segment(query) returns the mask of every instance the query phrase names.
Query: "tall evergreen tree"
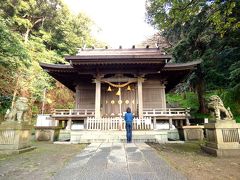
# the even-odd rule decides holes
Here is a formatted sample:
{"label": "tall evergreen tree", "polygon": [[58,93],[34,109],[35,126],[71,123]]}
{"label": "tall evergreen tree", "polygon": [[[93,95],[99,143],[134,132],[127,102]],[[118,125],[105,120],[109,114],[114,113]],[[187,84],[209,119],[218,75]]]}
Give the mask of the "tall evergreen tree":
{"label": "tall evergreen tree", "polygon": [[186,62],[201,59],[202,61],[201,69],[198,69],[195,73],[195,78],[192,78],[192,83],[196,88],[199,96],[200,112],[205,112],[203,94],[205,88],[209,90],[221,88],[229,89],[233,90],[236,95],[240,95],[238,88],[240,85],[239,76],[239,72],[240,46],[239,42],[240,34],[240,16],[239,11],[240,5],[240,1],[232,1],[210,0],[209,1],[203,0],[170,1],[166,0],[148,0],[146,5],[147,7],[147,18],[150,23],[157,27],[173,46],[172,51],[174,58],[176,62]]}

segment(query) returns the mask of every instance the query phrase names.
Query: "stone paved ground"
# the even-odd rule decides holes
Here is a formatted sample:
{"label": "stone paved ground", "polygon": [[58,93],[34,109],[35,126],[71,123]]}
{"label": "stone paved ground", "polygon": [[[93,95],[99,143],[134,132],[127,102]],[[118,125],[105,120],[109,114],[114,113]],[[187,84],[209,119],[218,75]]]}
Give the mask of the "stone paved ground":
{"label": "stone paved ground", "polygon": [[55,175],[54,179],[59,180],[64,180],[66,179],[71,180],[75,179],[90,180],[105,180],[109,179],[120,180],[129,180],[127,179],[136,180],[175,180],[188,179],[172,168],[162,159],[159,156],[154,149],[143,143],[131,143],[127,144],[123,143],[92,143],[80,153],[64,168]]}

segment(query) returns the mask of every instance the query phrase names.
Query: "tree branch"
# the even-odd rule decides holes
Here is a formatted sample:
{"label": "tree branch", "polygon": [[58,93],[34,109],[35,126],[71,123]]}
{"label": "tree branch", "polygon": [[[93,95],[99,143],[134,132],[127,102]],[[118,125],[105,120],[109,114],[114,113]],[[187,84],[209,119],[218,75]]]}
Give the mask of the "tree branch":
{"label": "tree branch", "polygon": [[174,10],[180,11],[184,11],[185,10],[191,5],[199,1],[200,0],[193,0],[191,1],[183,7],[174,8],[171,10],[173,10],[176,11]]}

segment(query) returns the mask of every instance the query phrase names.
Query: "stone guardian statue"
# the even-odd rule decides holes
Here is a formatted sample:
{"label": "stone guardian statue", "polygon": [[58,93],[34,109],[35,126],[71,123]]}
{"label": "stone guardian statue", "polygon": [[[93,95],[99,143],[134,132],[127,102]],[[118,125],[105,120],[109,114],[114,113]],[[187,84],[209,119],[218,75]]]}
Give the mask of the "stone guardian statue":
{"label": "stone guardian statue", "polygon": [[4,120],[8,122],[16,122],[20,123],[26,121],[27,121],[26,116],[26,115],[28,108],[28,99],[24,97],[19,97],[15,103],[15,106],[14,104],[13,108],[7,110],[6,114],[5,115]]}
{"label": "stone guardian statue", "polygon": [[225,108],[223,103],[219,96],[215,95],[212,95],[209,99],[208,108],[211,114],[216,121],[227,120],[233,120],[233,116],[229,107],[227,109]]}

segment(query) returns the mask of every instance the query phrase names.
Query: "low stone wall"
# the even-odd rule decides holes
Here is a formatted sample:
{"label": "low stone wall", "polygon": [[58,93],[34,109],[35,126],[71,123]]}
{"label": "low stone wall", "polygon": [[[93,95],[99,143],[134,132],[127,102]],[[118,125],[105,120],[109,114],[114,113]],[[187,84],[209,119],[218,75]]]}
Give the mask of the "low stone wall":
{"label": "low stone wall", "polygon": [[51,126],[35,126],[35,139],[38,141],[49,141],[53,142],[58,140],[59,138],[59,134],[61,127]]}
{"label": "low stone wall", "polygon": [[182,140],[188,141],[197,140],[203,140],[204,136],[203,130],[204,128],[204,126],[184,126],[181,128],[179,128],[180,138]]}

